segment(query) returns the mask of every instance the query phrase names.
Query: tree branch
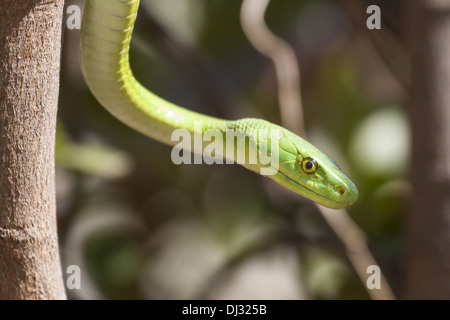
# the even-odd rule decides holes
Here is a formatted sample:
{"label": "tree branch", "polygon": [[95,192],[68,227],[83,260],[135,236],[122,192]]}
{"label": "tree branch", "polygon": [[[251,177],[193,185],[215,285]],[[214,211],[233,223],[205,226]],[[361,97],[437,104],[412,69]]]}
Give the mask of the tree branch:
{"label": "tree branch", "polygon": [[7,0],[0,0],[0,194],[0,299],[64,299],[65,295],[57,241],[54,172],[54,153],[56,118],[58,98],[62,17],[64,1],[34,0],[11,1]]}
{"label": "tree branch", "polygon": [[417,0],[415,1],[405,1],[404,6],[408,13],[408,22],[409,46],[411,54],[412,76],[412,86],[409,109],[412,137],[411,179],[413,191],[409,204],[410,209],[407,219],[407,249],[405,298],[414,299],[450,299],[450,293],[450,195],[450,59],[450,3],[446,1]]}

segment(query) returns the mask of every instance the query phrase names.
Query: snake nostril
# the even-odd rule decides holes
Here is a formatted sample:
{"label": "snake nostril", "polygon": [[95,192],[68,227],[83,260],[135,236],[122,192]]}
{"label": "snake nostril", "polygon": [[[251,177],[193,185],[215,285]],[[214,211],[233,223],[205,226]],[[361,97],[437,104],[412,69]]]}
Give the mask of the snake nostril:
{"label": "snake nostril", "polygon": [[341,196],[345,194],[346,192],[345,188],[343,186],[339,186],[336,191],[341,195]]}

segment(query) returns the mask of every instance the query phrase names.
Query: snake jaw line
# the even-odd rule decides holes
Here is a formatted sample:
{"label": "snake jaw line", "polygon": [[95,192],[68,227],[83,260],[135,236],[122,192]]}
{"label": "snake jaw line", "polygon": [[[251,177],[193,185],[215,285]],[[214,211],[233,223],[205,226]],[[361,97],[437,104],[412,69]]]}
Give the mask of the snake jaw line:
{"label": "snake jaw line", "polygon": [[[333,209],[341,209],[351,205],[357,200],[358,196],[356,192],[356,196],[352,196],[350,200],[344,201],[346,200],[338,201],[334,200],[324,196],[305,186],[290,178],[286,175],[281,172],[278,173],[282,176],[282,178],[289,184],[287,185],[279,181],[279,178],[275,178],[268,176],[270,178],[274,180],[288,189],[306,198],[326,207]],[[347,189],[344,187],[344,193],[348,193]],[[295,187],[289,187],[292,183]]]}

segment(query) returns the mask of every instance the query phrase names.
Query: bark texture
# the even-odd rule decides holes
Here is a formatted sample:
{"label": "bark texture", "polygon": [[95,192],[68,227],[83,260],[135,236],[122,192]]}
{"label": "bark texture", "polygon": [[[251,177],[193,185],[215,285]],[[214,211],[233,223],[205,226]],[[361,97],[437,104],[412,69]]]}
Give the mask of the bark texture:
{"label": "bark texture", "polygon": [[0,299],[65,299],[65,294],[57,240],[54,173],[54,150],[57,106],[59,89],[60,55],[63,7],[64,0],[24,0],[18,1],[0,0]]}
{"label": "bark texture", "polygon": [[407,26],[412,63],[412,88],[411,92],[410,115],[412,134],[412,153],[411,174],[413,189],[413,195],[410,200],[410,207],[405,218],[407,223],[407,238],[408,248],[406,264],[406,284],[403,298],[414,299],[450,299],[450,3],[446,0],[415,0],[413,1],[404,1],[404,8],[408,11]]}

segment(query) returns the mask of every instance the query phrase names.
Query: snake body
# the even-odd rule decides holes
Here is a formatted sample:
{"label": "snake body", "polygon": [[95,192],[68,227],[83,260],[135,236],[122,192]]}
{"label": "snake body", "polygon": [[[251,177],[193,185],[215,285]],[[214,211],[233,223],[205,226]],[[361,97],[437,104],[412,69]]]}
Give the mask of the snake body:
{"label": "snake body", "polygon": [[[88,86],[95,97],[110,113],[127,125],[143,134],[166,144],[174,146],[178,143],[170,138],[175,129],[184,129],[193,134],[204,133],[208,130],[214,130],[223,136],[223,140],[226,145],[225,135],[230,130],[249,137],[245,150],[235,150],[238,156],[240,152],[250,151],[249,144],[255,145],[258,152],[264,148],[272,153],[276,151],[279,158],[277,171],[268,177],[292,191],[329,208],[337,209],[345,207],[355,202],[358,197],[358,191],[355,185],[341,170],[333,159],[308,142],[291,132],[279,126],[261,119],[247,118],[233,121],[213,117],[191,111],[164,100],[141,85],[133,75],[129,62],[129,52],[131,37],[139,6],[139,0],[87,0],[83,17],[80,40],[80,56],[82,71]],[[268,132],[274,131],[279,132],[277,139],[263,137],[257,134],[262,128]],[[259,173],[264,164],[259,162],[251,164],[241,164],[246,168]]]}

